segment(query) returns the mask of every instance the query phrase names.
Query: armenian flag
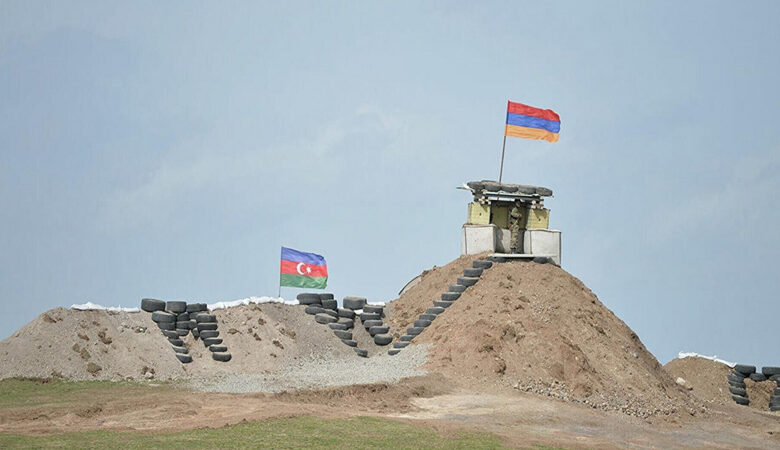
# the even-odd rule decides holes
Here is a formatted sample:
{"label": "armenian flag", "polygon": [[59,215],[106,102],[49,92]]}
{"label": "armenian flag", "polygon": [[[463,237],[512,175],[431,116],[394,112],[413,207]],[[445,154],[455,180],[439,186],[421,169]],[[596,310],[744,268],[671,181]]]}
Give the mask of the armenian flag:
{"label": "armenian flag", "polygon": [[544,140],[551,142],[558,141],[560,126],[560,119],[557,113],[549,109],[542,109],[514,102],[508,101],[505,131],[505,136],[531,139]]}
{"label": "armenian flag", "polygon": [[304,252],[288,248],[281,247],[280,286],[301,287],[307,288],[324,289],[327,284],[327,265],[323,256],[317,254]]}

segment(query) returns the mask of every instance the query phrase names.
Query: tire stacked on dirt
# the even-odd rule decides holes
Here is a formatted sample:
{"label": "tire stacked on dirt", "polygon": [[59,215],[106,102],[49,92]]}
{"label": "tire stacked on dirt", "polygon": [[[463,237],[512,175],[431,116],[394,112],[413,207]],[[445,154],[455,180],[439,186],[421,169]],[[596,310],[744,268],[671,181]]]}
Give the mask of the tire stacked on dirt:
{"label": "tire stacked on dirt", "polygon": [[399,342],[395,343],[388,353],[390,355],[398,354],[403,348],[407,347],[412,340],[430,326],[437,316],[442,313],[456,301],[461,298],[462,294],[470,287],[475,285],[480,279],[485,270],[489,269],[493,266],[494,262],[503,262],[505,261],[485,260],[474,260],[471,268],[464,269],[463,276],[457,278],[456,284],[449,285],[448,291],[441,294],[440,299],[433,302],[434,306],[429,308],[414,321],[413,326],[407,328],[406,334],[401,336]]}
{"label": "tire stacked on dirt", "polygon": [[756,373],[756,366],[737,364],[733,369],[732,373],[728,376],[729,390],[732,394],[732,398],[738,405],[748,406],[750,402],[748,396],[744,379],[747,378]]}
{"label": "tire stacked on dirt", "polygon": [[354,340],[350,331],[348,335],[345,332],[353,329],[355,320],[359,318],[364,325],[363,314],[375,314],[365,311],[367,300],[362,297],[347,296],[342,299],[342,305],[341,309],[334,305],[334,310],[336,311],[337,319],[336,323],[328,324],[334,331],[344,344],[352,348],[358,357],[368,357],[367,350],[359,348],[357,341]]}
{"label": "tire stacked on dirt", "polygon": [[375,344],[379,346],[384,346],[388,345],[392,342],[393,338],[391,334],[389,334],[389,327],[384,323],[383,318],[385,317],[384,310],[385,305],[365,305],[360,316],[362,323],[373,339]]}
{"label": "tire stacked on dirt", "polygon": [[212,357],[215,361],[224,362],[230,361],[232,357],[227,348],[224,344],[218,329],[218,323],[216,315],[205,313],[199,313],[196,317],[197,329],[204,345],[211,353]]}
{"label": "tire stacked on dirt", "polygon": [[195,339],[199,339],[200,335],[197,326],[197,315],[201,313],[207,313],[208,311],[207,305],[204,303],[191,303],[187,305],[186,312],[189,313],[189,325],[190,331]]}
{"label": "tire stacked on dirt", "polygon": [[[180,317],[185,320],[188,327],[189,325],[189,317],[186,311],[186,302],[177,301],[169,302],[165,302],[161,300],[147,298],[142,300],[141,305],[143,310],[151,313],[151,317],[166,338],[173,349],[176,357],[181,363],[188,363],[192,362],[192,358],[187,348],[182,339],[189,331],[189,326],[186,333],[182,334],[178,326]],[[185,313],[185,317],[180,315]]]}
{"label": "tire stacked on dirt", "polygon": [[774,389],[769,401],[769,407],[770,411],[780,411],[780,367],[762,367],[762,374],[767,377],[767,380],[774,381],[775,385]]}

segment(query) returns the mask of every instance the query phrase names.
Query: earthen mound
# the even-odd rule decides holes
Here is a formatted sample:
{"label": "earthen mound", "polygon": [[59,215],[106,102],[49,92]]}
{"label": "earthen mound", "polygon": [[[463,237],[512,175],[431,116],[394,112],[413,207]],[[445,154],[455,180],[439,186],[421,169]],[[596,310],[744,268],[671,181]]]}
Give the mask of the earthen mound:
{"label": "earthen mound", "polygon": [[[663,367],[673,379],[681,378],[685,380],[685,385],[690,387],[690,393],[704,402],[725,405],[736,405],[729,390],[727,378],[732,371],[730,367],[723,363],[699,357],[674,358]],[[769,411],[769,399],[775,386],[775,382],[767,381],[757,383],[747,377],[744,381],[750,402],[749,407],[764,411]]]}
{"label": "earthen mound", "polygon": [[340,342],[329,328],[315,323],[313,316],[303,313],[303,306],[290,306],[270,303],[237,307],[214,311],[219,323],[220,337],[229,348],[233,357],[229,362],[214,361],[207,348],[190,334],[182,338],[194,360],[188,364],[181,364],[176,358],[171,345],[146,312],[134,313],[99,311],[80,311],[58,308],[45,312],[0,343],[0,379],[12,377],[60,377],[68,379],[171,379],[241,373],[260,374],[278,370],[303,358],[356,358],[354,351]]}
{"label": "earthen mound", "polygon": [[[429,355],[428,368],[468,383],[496,384],[584,403],[597,408],[617,410],[640,416],[674,412],[691,402],[687,392],[677,385],[631,329],[608,309],[581,281],[555,265],[516,261],[495,264],[484,272],[476,285],[470,288],[412,342],[435,344]],[[397,337],[456,280],[479,257],[461,257],[448,265],[425,272],[420,282],[390,304],[392,329]]]}

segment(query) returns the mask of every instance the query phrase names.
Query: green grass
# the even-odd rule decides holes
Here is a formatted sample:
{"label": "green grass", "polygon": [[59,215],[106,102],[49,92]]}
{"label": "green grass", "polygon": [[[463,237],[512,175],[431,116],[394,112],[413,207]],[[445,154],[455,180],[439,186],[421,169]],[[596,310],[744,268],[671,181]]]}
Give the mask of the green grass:
{"label": "green grass", "polygon": [[489,449],[504,448],[497,437],[486,433],[468,432],[459,432],[452,436],[445,436],[427,427],[394,420],[364,417],[345,419],[323,419],[306,416],[294,418],[275,419],[214,429],[205,429],[168,433],[157,433],[105,431],[93,431],[58,434],[43,436],[28,436],[0,434],[0,448],[164,448],[168,449],[217,448],[263,448],[286,449],[311,448],[356,449]]}
{"label": "green grass", "polygon": [[122,388],[130,390],[150,390],[149,384],[134,382],[90,381],[67,381],[48,379],[5,379],[0,381],[0,409],[46,405],[60,405],[69,403],[79,399],[86,395]]}

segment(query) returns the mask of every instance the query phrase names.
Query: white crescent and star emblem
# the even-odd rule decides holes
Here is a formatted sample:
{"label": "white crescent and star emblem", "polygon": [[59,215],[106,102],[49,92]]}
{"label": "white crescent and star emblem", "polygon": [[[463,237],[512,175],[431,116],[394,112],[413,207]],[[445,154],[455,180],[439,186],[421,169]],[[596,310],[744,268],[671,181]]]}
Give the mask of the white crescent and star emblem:
{"label": "white crescent and star emblem", "polygon": [[[301,261],[296,267],[297,272],[301,275],[307,275],[311,273],[311,268]],[[304,273],[304,269],[305,271],[307,273]]]}

